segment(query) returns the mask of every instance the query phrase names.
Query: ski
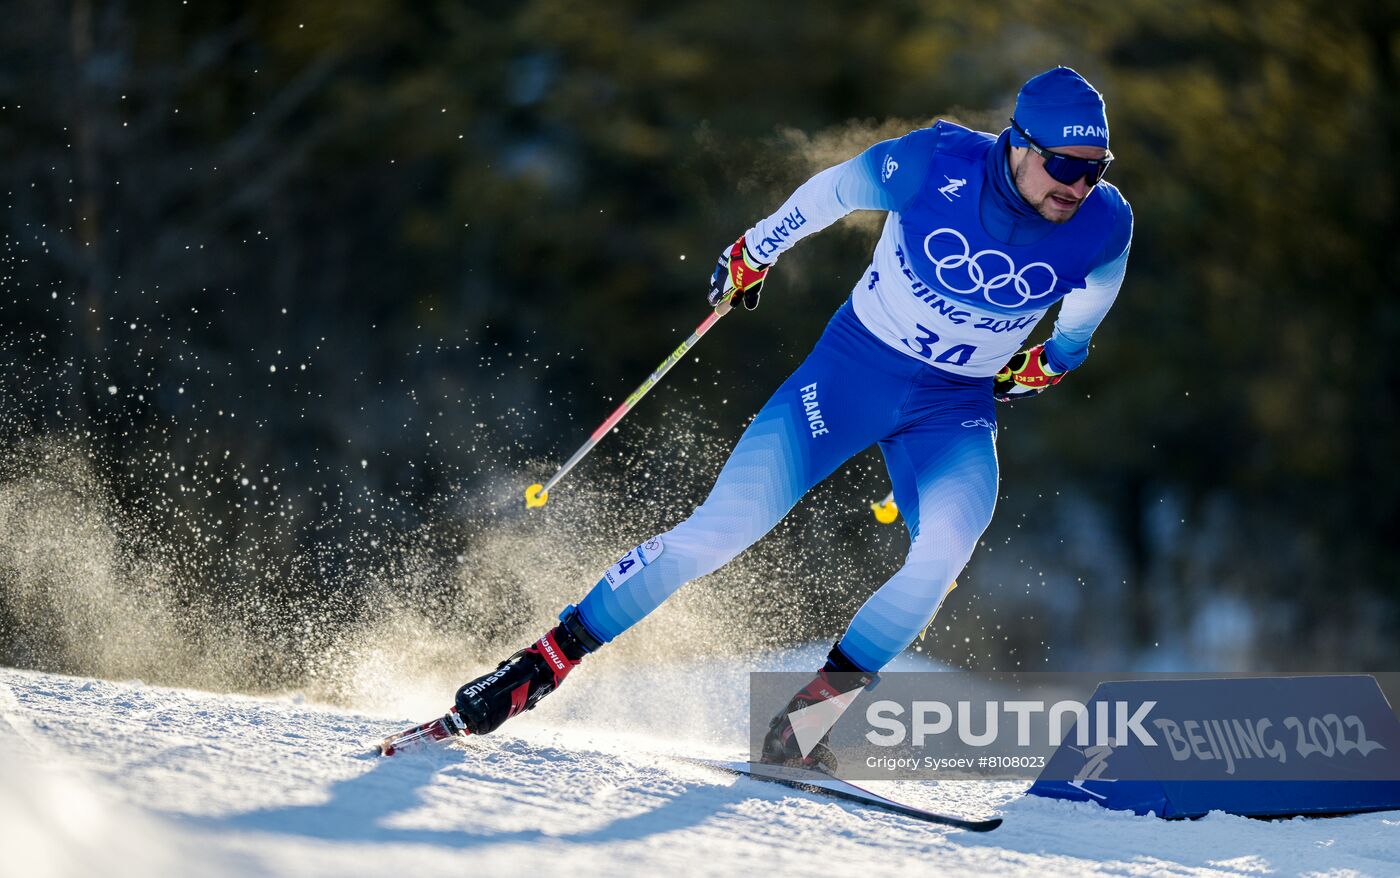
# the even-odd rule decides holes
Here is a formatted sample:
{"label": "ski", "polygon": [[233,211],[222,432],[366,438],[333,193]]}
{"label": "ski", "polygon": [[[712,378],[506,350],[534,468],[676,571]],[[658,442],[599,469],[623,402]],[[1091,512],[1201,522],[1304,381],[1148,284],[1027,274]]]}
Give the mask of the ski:
{"label": "ski", "polygon": [[455,706],[443,717],[428,721],[398,733],[391,735],[378,744],[376,748],[381,756],[391,756],[409,750],[421,749],[436,743],[469,734],[458,715]]}
{"label": "ski", "polygon": [[[1002,824],[1002,818],[970,819],[935,812],[893,800],[821,771],[738,761],[728,761],[676,756],[677,760],[735,775],[782,784],[802,791],[853,802],[904,815],[921,821],[977,832],[992,831]],[[422,749],[443,741],[469,734],[454,707],[445,715],[389,736],[377,745],[376,750],[382,756],[386,757],[412,750]]]}
{"label": "ski", "polygon": [[895,801],[820,771],[738,761],[726,761],[687,757],[677,757],[684,761],[736,775],[782,784],[807,792],[858,803],[911,817],[921,821],[963,829],[974,832],[988,832],[1002,825],[1002,818],[972,819],[942,814]]}

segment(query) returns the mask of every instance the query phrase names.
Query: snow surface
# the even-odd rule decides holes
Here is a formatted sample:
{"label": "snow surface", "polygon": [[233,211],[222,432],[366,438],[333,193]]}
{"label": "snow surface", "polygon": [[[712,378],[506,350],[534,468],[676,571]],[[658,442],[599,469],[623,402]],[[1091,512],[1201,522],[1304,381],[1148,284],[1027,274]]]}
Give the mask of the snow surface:
{"label": "snow surface", "polygon": [[[986,835],[969,833],[709,770],[670,758],[674,754],[732,757],[741,754],[745,711],[742,669],[730,671],[704,722],[689,720],[675,702],[647,701],[639,711],[615,696],[639,682],[635,671],[578,675],[540,708],[495,735],[389,759],[369,755],[367,745],[446,706],[426,704],[407,715],[373,716],[301,703],[299,698],[252,698],[0,669],[0,876],[129,875],[317,875],[509,875],[567,868],[570,874],[852,874],[862,872],[945,875],[1400,875],[1400,813],[1265,822],[1219,814],[1188,822],[1170,822],[1022,795],[1025,783],[895,782],[871,785],[897,798],[955,813],[1005,816],[1004,827]],[[658,673],[653,691],[684,693],[686,677]]]}

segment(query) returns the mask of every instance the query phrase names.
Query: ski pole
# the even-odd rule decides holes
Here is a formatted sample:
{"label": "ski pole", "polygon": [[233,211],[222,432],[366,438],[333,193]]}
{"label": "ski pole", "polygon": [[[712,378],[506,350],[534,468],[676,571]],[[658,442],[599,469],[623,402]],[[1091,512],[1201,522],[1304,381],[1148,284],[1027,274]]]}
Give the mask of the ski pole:
{"label": "ski pole", "polygon": [[898,508],[892,490],[884,500],[869,505],[877,521],[882,524],[889,524],[894,522],[898,516]]}
{"label": "ski pole", "polygon": [[623,418],[698,341],[714,324],[730,310],[732,302],[726,297],[712,312],[623,402],[589,437],[579,449],[543,484],[535,483],[525,490],[525,500],[527,508],[537,508],[546,505],[549,491],[607,435],[619,421]]}

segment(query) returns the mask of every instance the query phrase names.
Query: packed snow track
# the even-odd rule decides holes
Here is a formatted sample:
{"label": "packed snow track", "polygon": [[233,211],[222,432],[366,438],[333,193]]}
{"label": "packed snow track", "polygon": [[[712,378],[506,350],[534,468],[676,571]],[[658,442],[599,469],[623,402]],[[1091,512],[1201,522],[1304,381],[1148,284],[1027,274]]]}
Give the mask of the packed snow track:
{"label": "packed snow track", "polygon": [[425,716],[374,717],[282,699],[260,699],[0,669],[0,872],[7,876],[155,875],[283,875],[538,874],[563,865],[576,874],[853,874],[877,868],[884,875],[1400,875],[1400,816],[1391,812],[1334,819],[1266,822],[1215,814],[1197,821],[1171,822],[1104,811],[1094,806],[1026,798],[1022,783],[884,784],[887,795],[953,813],[1006,818],[999,831],[983,835],[924,824],[905,817],[708,770],[670,757],[680,754],[723,756],[717,748],[655,734],[591,728],[547,714],[522,718],[505,733],[384,760],[370,754],[371,743]]}

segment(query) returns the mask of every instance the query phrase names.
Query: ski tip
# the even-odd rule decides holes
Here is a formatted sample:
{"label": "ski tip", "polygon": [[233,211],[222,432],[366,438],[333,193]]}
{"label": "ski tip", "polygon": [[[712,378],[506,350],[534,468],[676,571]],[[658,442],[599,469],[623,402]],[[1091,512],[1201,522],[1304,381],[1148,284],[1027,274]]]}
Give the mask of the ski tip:
{"label": "ski tip", "polygon": [[467,729],[458,716],[454,706],[442,717],[426,722],[383,739],[371,752],[377,751],[380,756],[392,756],[407,750],[417,750],[432,744],[445,741],[468,734]]}
{"label": "ski tip", "polygon": [[396,754],[401,751],[396,745],[405,737],[410,733],[402,732],[385,738],[379,742],[371,745],[368,750],[368,754],[372,757],[388,757]]}

